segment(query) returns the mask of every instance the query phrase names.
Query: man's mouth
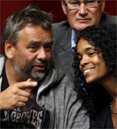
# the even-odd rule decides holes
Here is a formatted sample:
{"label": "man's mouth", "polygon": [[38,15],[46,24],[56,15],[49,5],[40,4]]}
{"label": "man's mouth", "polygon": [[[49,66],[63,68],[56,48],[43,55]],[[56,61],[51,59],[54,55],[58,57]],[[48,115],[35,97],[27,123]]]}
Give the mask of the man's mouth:
{"label": "man's mouth", "polygon": [[88,19],[78,19],[78,21],[82,23],[85,23],[90,20]]}
{"label": "man's mouth", "polygon": [[46,69],[46,65],[35,65],[34,68],[40,71],[44,71]]}

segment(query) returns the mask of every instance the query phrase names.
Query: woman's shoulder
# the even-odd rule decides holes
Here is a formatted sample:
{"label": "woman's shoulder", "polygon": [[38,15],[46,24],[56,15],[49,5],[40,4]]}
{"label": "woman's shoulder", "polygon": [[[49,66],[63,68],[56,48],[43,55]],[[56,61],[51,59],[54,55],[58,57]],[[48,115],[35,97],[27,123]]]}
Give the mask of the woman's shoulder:
{"label": "woman's shoulder", "polygon": [[111,116],[110,105],[108,102],[107,106],[106,104],[103,109],[99,111],[92,117],[91,118],[90,125],[92,129],[95,128],[113,128],[112,120]]}

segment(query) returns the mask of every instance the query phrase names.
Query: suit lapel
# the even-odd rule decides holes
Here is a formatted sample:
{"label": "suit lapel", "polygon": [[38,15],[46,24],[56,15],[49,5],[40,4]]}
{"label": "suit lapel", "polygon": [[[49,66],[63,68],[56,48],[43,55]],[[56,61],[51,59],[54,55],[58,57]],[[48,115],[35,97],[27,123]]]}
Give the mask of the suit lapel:
{"label": "suit lapel", "polygon": [[60,54],[59,52],[58,59],[62,68],[63,66],[64,68],[65,73],[67,73],[67,75],[71,76],[70,72],[71,73],[73,74],[72,64],[73,62],[73,56],[74,58],[73,53],[71,47],[71,34],[72,30],[70,27],[69,29],[66,33],[64,38],[60,45],[63,50]]}
{"label": "suit lapel", "polygon": [[68,31],[64,34],[63,33],[64,37],[64,39],[62,36],[63,39],[61,43],[60,42],[60,47],[64,50],[62,51],[67,51],[70,47],[71,49],[71,39],[72,29],[69,27]]}

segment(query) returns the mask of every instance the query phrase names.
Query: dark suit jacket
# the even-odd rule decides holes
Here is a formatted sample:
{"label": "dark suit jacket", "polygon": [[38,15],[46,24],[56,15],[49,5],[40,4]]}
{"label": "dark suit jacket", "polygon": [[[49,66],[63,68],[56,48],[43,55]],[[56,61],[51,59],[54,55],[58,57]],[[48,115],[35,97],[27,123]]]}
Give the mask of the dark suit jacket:
{"label": "dark suit jacket", "polygon": [[[74,57],[71,47],[71,41],[72,29],[69,24],[68,21],[64,21],[62,22],[53,24],[52,26],[52,30],[54,42],[52,50],[52,54],[53,58],[57,60],[59,63],[61,67],[64,71],[66,74],[67,75],[73,77],[74,71],[72,67]],[[117,17],[115,16],[110,16],[109,14],[105,13],[102,14],[102,20],[101,18],[100,24],[117,24]]]}

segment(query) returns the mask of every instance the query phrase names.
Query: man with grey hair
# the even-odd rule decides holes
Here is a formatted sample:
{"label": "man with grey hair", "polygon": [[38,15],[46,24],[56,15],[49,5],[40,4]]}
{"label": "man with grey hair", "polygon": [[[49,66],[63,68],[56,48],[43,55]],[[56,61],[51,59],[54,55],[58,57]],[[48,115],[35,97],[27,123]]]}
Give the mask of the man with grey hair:
{"label": "man with grey hair", "polygon": [[84,129],[89,128],[89,118],[86,114],[85,110],[81,109],[81,102],[77,100],[77,94],[74,90],[73,84],[68,77],[65,76],[64,73],[56,62],[52,58],[52,49],[53,39],[51,29],[52,15],[41,10],[33,5],[30,5],[10,15],[6,21],[3,27],[2,34],[2,39],[3,55],[0,56],[0,128],[13,128],[17,129],[22,128],[34,128],[38,129],[42,128],[57,129]]}

